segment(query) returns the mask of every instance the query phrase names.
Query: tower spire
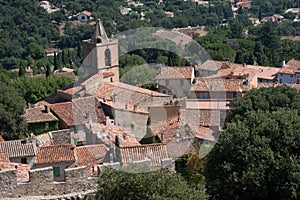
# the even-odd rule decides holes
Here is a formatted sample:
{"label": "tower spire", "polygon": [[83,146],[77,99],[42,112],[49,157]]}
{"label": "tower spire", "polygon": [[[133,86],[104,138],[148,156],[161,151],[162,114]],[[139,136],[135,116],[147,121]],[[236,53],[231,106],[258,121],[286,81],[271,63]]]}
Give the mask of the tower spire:
{"label": "tower spire", "polygon": [[96,24],[96,28],[94,33],[93,40],[96,43],[103,43],[108,41],[108,38],[105,31],[102,23],[100,19],[98,19]]}

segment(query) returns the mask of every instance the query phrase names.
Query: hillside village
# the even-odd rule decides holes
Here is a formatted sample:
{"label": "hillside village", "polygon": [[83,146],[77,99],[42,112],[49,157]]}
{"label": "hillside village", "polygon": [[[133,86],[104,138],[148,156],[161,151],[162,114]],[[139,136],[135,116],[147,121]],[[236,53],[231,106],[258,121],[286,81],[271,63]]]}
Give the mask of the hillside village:
{"label": "hillside village", "polygon": [[[100,20],[98,19],[93,37],[83,41],[83,52],[85,60],[83,64],[84,78],[48,97],[27,109],[24,116],[32,133],[24,140],[5,141],[2,139],[0,143],[0,183],[2,188],[1,197],[15,197],[19,195],[41,195],[45,193],[54,195],[81,189],[72,186],[78,184],[85,188],[94,188],[91,184],[105,166],[127,166],[131,164],[145,164],[153,170],[163,168],[174,171],[174,159],[202,149],[212,148],[221,133],[227,112],[231,106],[231,100],[242,97],[252,89],[263,87],[278,87],[285,85],[295,88],[300,92],[300,60],[283,61],[282,68],[269,67],[208,60],[200,65],[194,66],[178,66],[172,67],[162,66],[156,78],[157,92],[119,82],[118,40],[108,38]],[[51,186],[48,192],[46,187],[34,192],[34,184],[44,179]],[[81,184],[73,177],[78,175],[82,177]],[[61,183],[61,189],[56,188],[55,184]],[[14,177],[7,182],[10,177]]]}

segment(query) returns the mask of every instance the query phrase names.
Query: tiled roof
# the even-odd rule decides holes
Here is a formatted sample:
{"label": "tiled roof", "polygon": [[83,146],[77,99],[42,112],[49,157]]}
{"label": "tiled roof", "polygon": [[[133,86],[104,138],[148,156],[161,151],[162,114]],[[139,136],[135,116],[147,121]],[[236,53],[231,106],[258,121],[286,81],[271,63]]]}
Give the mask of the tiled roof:
{"label": "tiled roof", "polygon": [[24,117],[26,119],[27,123],[34,123],[45,122],[54,121],[58,121],[58,119],[49,111],[48,113],[47,110],[45,108],[37,107],[33,108],[26,109]]}
{"label": "tiled roof", "polygon": [[190,139],[186,138],[184,139],[179,139],[177,142],[174,138],[170,143],[169,142],[166,146],[168,154],[171,158],[176,158],[181,157],[181,156],[190,154],[193,152],[197,151],[197,149],[194,145],[193,143],[193,139]]}
{"label": "tiled roof", "polygon": [[300,60],[292,60],[288,61],[285,67],[286,68],[294,70],[295,73],[300,73]]}
{"label": "tiled roof", "polygon": [[75,146],[71,145],[51,145],[53,146],[49,146],[39,147],[37,151],[37,155],[35,164],[45,164],[50,163],[67,162],[71,162],[75,161],[75,157],[74,152],[73,150]]}
{"label": "tiled roof", "polygon": [[244,90],[249,90],[249,87],[244,85],[243,84],[243,80],[241,79],[198,79],[196,83],[191,86],[191,91],[204,91],[208,92],[213,91],[229,91],[236,92],[241,90],[246,91]]}
{"label": "tiled roof", "polygon": [[290,74],[291,75],[295,74],[295,71],[293,69],[287,68],[283,68],[279,70],[279,73],[286,74]]}
{"label": "tiled roof", "polygon": [[136,146],[128,147],[121,147],[121,152],[122,160],[125,165],[134,161],[140,161],[149,158],[151,159],[152,165],[153,167],[157,167],[161,166],[161,160],[168,158],[169,158],[166,147],[166,145],[162,144],[149,144],[147,145]]}
{"label": "tiled roof", "polygon": [[170,98],[170,96],[168,95],[149,90],[142,88],[119,82],[116,82],[112,83],[102,83],[98,88],[96,92],[96,94],[97,98],[102,99],[110,99],[112,94],[115,94],[116,98],[116,102],[119,102],[126,103],[134,105],[148,101],[149,101],[149,98],[158,97],[166,98]]}
{"label": "tiled roof", "polygon": [[108,150],[104,144],[98,144],[96,145],[89,145],[77,147],[75,148],[75,152],[76,164],[74,164],[70,167],[81,166],[87,166],[90,175],[94,174],[93,173],[93,167],[102,163],[107,162],[109,161]]}
{"label": "tiled roof", "polygon": [[192,79],[194,70],[195,69],[191,66],[179,66],[173,67],[165,66],[160,68],[160,74],[155,78],[158,79]]}
{"label": "tiled roof", "polygon": [[14,141],[10,141],[0,142],[0,152],[7,152],[10,158],[28,157],[37,155],[36,154],[35,149],[33,144],[31,143],[22,144],[22,141],[20,140],[12,140]]}
{"label": "tiled roof", "polygon": [[[124,147],[133,146],[139,146],[140,144],[135,137],[132,132],[131,128],[127,127],[115,126],[117,125],[109,126],[105,126],[102,124],[97,123],[93,123],[91,126],[92,132],[102,139],[104,142],[111,143],[115,142],[115,138],[117,135],[120,140],[120,146]],[[106,137],[108,133],[110,137]]]}
{"label": "tiled roof", "polygon": [[2,162],[9,163],[10,162],[9,157],[7,152],[0,152],[0,163],[4,163]]}
{"label": "tiled roof", "polygon": [[105,116],[103,110],[99,107],[97,99],[94,97],[84,97],[86,98],[82,98],[74,99],[69,102],[59,103],[50,105],[51,111],[61,120],[70,127],[75,125],[87,123],[90,120],[101,123],[105,121]]}
{"label": "tiled roof", "polygon": [[214,137],[214,131],[211,129],[206,127],[200,126],[191,126],[192,131],[195,132],[195,137],[199,139],[211,141],[217,141],[218,138]]}
{"label": "tiled roof", "polygon": [[52,139],[52,135],[51,132],[47,132],[49,133],[45,133],[35,136],[34,135],[34,139],[38,140],[37,141],[37,145],[39,146],[52,145],[53,143]]}

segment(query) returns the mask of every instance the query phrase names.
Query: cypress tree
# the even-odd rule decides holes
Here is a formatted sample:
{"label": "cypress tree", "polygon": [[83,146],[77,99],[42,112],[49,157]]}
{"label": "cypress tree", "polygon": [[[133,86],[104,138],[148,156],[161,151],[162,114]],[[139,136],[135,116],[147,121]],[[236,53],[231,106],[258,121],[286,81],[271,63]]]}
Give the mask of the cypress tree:
{"label": "cypress tree", "polygon": [[58,62],[57,55],[58,54],[54,53],[54,71],[58,69]]}

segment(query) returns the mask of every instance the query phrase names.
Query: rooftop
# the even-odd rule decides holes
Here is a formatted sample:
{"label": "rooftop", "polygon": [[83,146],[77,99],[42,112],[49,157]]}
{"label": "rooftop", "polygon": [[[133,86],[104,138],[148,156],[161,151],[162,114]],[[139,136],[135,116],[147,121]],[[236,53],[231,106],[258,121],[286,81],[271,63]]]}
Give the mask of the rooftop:
{"label": "rooftop", "polygon": [[24,117],[26,119],[27,123],[36,123],[45,122],[54,121],[58,121],[58,120],[50,111],[50,109],[48,112],[46,106],[45,108],[39,107],[33,107],[35,108],[30,108],[26,109]]}
{"label": "rooftop", "polygon": [[8,141],[0,142],[0,152],[4,152],[8,153],[10,159],[11,158],[28,157],[36,155],[35,148],[33,143],[23,143],[23,141],[19,140],[11,140],[13,141]]}
{"label": "rooftop", "polygon": [[71,162],[75,161],[75,156],[73,150],[76,147],[73,145],[53,145],[51,146],[47,146],[39,147],[37,151],[37,155],[35,164],[45,164],[50,163],[67,162]]}
{"label": "rooftop", "polygon": [[152,165],[154,167],[160,167],[161,165],[161,160],[168,158],[169,158],[166,147],[166,145],[162,144],[149,144],[145,145],[127,147],[121,147],[121,152],[122,160],[125,165],[132,162],[137,161],[141,161],[147,159],[151,159]]}
{"label": "rooftop", "polygon": [[194,68],[191,66],[179,66],[173,67],[165,66],[160,68],[161,70],[160,74],[155,78],[158,79],[191,79],[193,78]]}

